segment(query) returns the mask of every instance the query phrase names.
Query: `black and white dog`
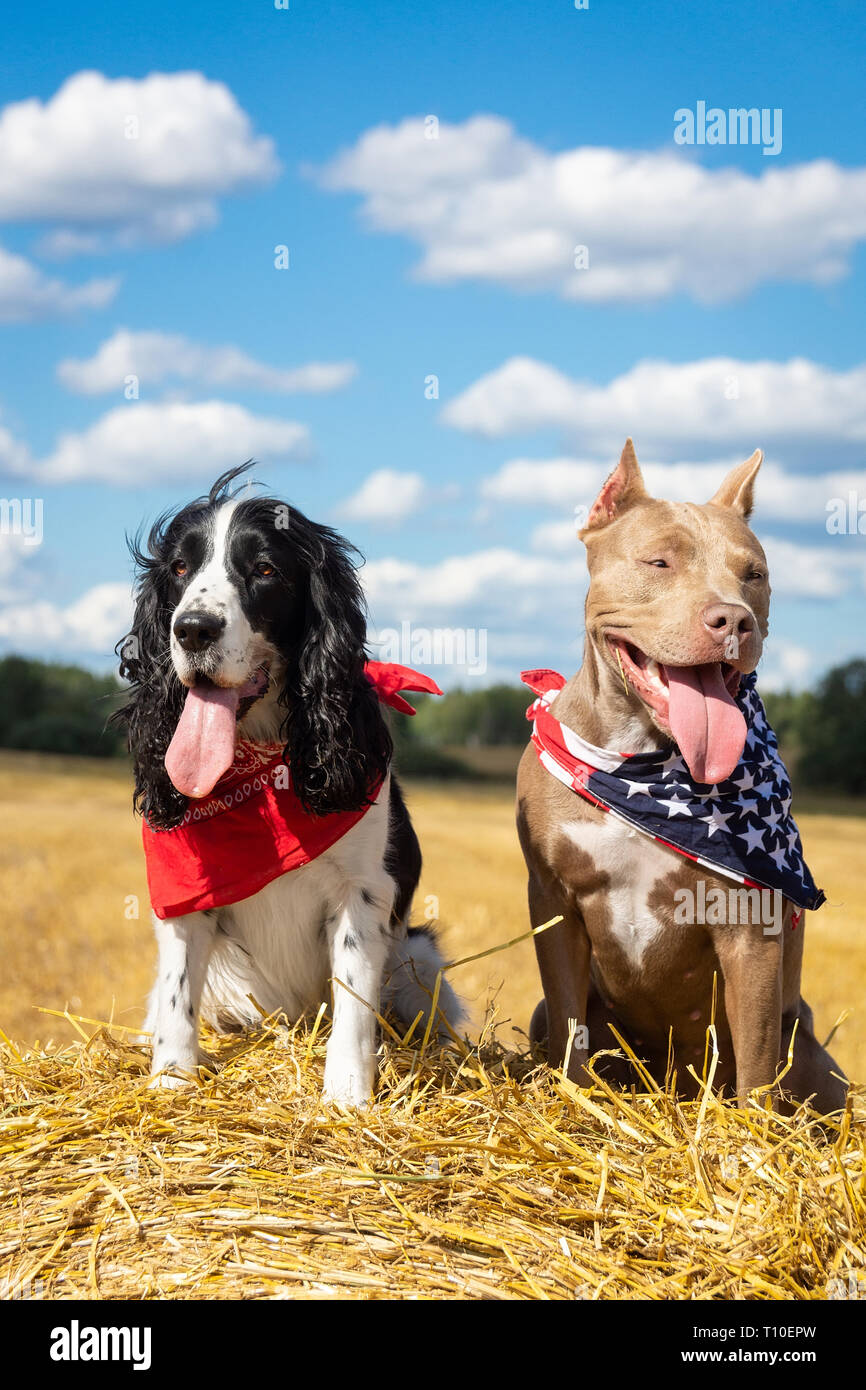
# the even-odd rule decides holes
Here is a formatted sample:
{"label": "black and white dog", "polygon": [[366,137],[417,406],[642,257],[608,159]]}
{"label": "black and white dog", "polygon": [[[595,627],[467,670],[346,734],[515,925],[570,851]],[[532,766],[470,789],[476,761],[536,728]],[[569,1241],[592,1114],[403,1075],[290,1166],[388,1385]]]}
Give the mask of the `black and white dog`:
{"label": "black and white dog", "polygon": [[[430,1008],[430,994],[442,962],[433,933],[406,926],[422,863],[419,846],[397,783],[388,771],[393,745],[374,689],[364,675],[367,620],[352,547],[335,532],[285,504],[232,486],[245,465],[221,475],[208,495],[155,522],[144,547],[137,538],[132,547],[139,577],[133,632],[118,647],[121,674],[131,682],[130,697],[122,712],[135,765],[135,805],[153,830],[171,829],[183,821],[203,763],[214,756],[206,719],[190,737],[174,738],[182,720],[195,724],[185,702],[228,702],[240,738],[285,745],[283,756],[296,794],[312,816],[369,809],[330,849],[237,903],[161,920],[153,915],[160,961],[146,1028],[152,1035],[154,1084],[177,1086],[199,1065],[199,1017],[225,1032],[261,1021],[250,995],[268,1012],[284,1011],[290,1021],[319,1006],[333,982],[333,1020],[325,1066],[325,1096],[356,1107],[368,1103],[375,1078],[376,1010],[387,1004],[407,1023]],[[461,1004],[443,979],[438,1008],[454,1027],[462,1018]]]}

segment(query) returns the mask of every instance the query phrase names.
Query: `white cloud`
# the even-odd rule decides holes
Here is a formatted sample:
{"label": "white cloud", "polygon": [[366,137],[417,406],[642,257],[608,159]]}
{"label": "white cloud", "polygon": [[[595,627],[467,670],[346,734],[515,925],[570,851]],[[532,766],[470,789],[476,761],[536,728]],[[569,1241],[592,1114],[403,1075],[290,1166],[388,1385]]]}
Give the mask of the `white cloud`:
{"label": "white cloud", "polygon": [[555,428],[578,441],[582,448],[618,456],[626,433],[633,433],[639,456],[651,450],[660,456],[676,457],[685,447],[703,459],[717,455],[719,446],[749,453],[753,447],[784,446],[788,454],[823,461],[827,446],[853,448],[866,442],[866,364],[838,372],[802,358],[783,363],[715,357],[682,364],[644,360],[603,386],[571,378],[551,366],[526,357],[515,357],[479,379],[445,406],[442,419],[452,427],[494,438]]}
{"label": "white cloud", "polygon": [[766,645],[759,673],[759,683],[762,691],[776,691],[807,688],[812,684],[815,667],[814,655],[806,648],[798,644],[771,637]]}
{"label": "white cloud", "polygon": [[775,596],[828,599],[866,590],[866,551],[840,536],[833,545],[811,546],[773,537],[763,539],[763,547],[768,559],[771,585]]}
{"label": "white cloud", "polygon": [[0,532],[0,602],[10,601],[20,596],[22,566],[33,559],[38,555],[40,547],[21,532],[11,531],[4,529]]}
{"label": "white cloud", "polygon": [[255,360],[233,346],[212,347],[194,342],[182,335],[120,329],[110,338],[105,340],[90,359],[64,359],[57,367],[57,378],[71,390],[83,395],[95,395],[121,391],[128,376],[134,376],[147,385],[157,384],[169,377],[218,387],[238,387],[271,392],[321,394],[337,390],[349,383],[358,371],[352,362],[321,363],[314,362],[291,368],[273,367]]}
{"label": "white cloud", "polygon": [[[763,171],[757,178],[730,167],[710,169],[675,151],[637,152],[583,146],[554,154],[517,135],[509,121],[481,114],[459,125],[440,123],[434,139],[421,117],[370,129],[316,173],[324,188],[362,194],[364,219],[373,229],[407,236],[422,249],[416,277],[437,284],[481,279],[519,290],[549,290],[574,301],[648,301],[681,292],[707,303],[731,299],[766,281],[790,280],[825,285],[848,273],[853,247],[866,236],[866,171],[824,160]],[[575,247],[588,247],[589,268],[575,269]]]}
{"label": "white cloud", "polygon": [[113,299],[119,284],[117,277],[92,279],[80,285],[72,285],[46,275],[33,263],[0,247],[0,323],[21,323],[68,315],[82,309],[102,308]]}
{"label": "white cloud", "polygon": [[[582,460],[561,457],[544,460],[520,458],[508,461],[497,473],[481,480],[480,493],[489,500],[532,506],[554,506],[561,512],[573,513],[575,508],[590,506],[613,465],[613,460]],[[830,499],[847,499],[852,491],[858,498],[866,498],[866,471],[840,471],[823,474],[798,474],[784,470],[774,461],[765,459],[757,479],[755,515],[758,522],[766,519],[811,522],[825,526]],[[704,463],[679,462],[663,463],[641,461],[641,469],[648,489],[653,496],[673,501],[706,502],[713,495],[727,472],[743,459],[733,455],[727,459]],[[562,525],[574,532],[572,523],[555,523],[535,529],[542,549],[547,535],[553,545],[565,535]]]}
{"label": "white cloud", "polygon": [[279,168],[271,139],[253,133],[250,120],[225,84],[208,80],[201,72],[153,73],[141,79],[109,78],[93,70],[73,74],[46,103],[34,98],[6,105],[0,115],[0,221],[35,221],[61,224],[52,244],[55,252],[94,249],[105,244],[103,232],[113,244],[133,244],[138,240],[175,241],[215,221],[217,198],[274,178]]}
{"label": "white cloud", "polygon": [[459,429],[492,438],[547,428],[573,429],[578,421],[581,398],[594,389],[587,383],[579,383],[553,367],[531,358],[521,356],[509,359],[499,367],[484,375],[445,405],[441,415],[445,423]]}
{"label": "white cloud", "polygon": [[577,533],[578,525],[575,519],[538,524],[531,533],[530,542],[533,551],[551,554],[567,554],[579,548]]}
{"label": "white cloud", "polygon": [[535,459],[519,458],[506,462],[496,474],[483,478],[480,484],[482,497],[495,501],[539,506],[546,505],[568,508],[587,495],[595,496],[613,465],[593,460],[579,460],[568,457],[558,457],[550,459]]}
{"label": "white cloud", "polygon": [[423,477],[416,473],[404,473],[389,469],[380,469],[369,475],[355,494],[342,503],[339,509],[342,515],[354,520],[397,524],[421,508],[428,491]]}
{"label": "white cloud", "polygon": [[59,228],[44,234],[39,240],[35,248],[40,255],[53,260],[64,260],[81,255],[99,255],[105,248],[105,241],[100,233],[83,232],[67,228]]}
{"label": "white cloud", "polygon": [[66,607],[47,600],[24,601],[0,608],[0,639],[17,651],[41,652],[68,651],[109,656],[120,638],[129,630],[133,611],[132,595],[129,583],[104,583],[91,589]]}
{"label": "white cloud", "polygon": [[32,461],[30,453],[26,444],[19,440],[4,426],[0,425],[0,469],[13,474],[24,474],[30,469]]}
{"label": "white cloud", "polygon": [[461,617],[475,627],[504,618],[510,627],[581,599],[585,586],[585,566],[582,554],[570,565],[506,548],[493,548],[467,554],[450,556],[431,565],[390,558],[368,562],[360,573],[377,626],[405,619],[422,622],[431,618]]}
{"label": "white cloud", "polygon": [[308,427],[296,422],[255,415],[235,403],[213,400],[202,402],[129,403],[109,411],[82,432],[62,434],[53,452],[43,459],[34,459],[25,448],[0,429],[0,459],[10,469],[49,484],[94,479],[117,485],[137,486],[144,480],[150,483],[211,476],[250,457],[265,460],[304,458],[311,451]]}
{"label": "white cloud", "polygon": [[[32,566],[33,560],[42,554],[42,548],[26,535],[8,529],[10,509],[8,502],[3,508],[3,525],[0,529],[0,643],[4,648],[44,656],[67,654],[76,659],[82,654],[108,657],[119,639],[131,626],[134,603],[130,582],[105,582],[90,589],[71,603],[64,604],[34,594],[34,586],[39,584],[38,573]],[[23,506],[28,528],[33,522],[32,507]]]}

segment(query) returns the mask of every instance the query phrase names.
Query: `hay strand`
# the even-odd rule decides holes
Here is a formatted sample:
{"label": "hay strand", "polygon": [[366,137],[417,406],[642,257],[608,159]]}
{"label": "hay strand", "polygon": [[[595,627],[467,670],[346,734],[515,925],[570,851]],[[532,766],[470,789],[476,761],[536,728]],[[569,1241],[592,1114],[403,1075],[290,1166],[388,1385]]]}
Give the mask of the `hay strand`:
{"label": "hay strand", "polygon": [[[704,1089],[695,1102],[683,1102],[635,1072],[636,1091],[616,1091],[588,1065],[595,1084],[581,1088],[498,1042],[490,1021],[477,1045],[443,1046],[430,1031],[414,1046],[387,1032],[380,1050],[381,1077],[376,1106],[361,1114],[337,1112],[320,1099],[328,1024],[322,1010],[314,1020],[289,1027],[274,1017],[244,1041],[207,1038],[216,1069],[181,1093],[148,1090],[146,1053],[120,1029],[101,1024],[64,1049],[0,1046],[0,1291],[5,1297],[211,1299],[822,1299],[866,1290],[866,1147],[863,1124],[850,1107],[839,1126],[823,1125],[805,1106],[789,1117],[764,1109],[758,1095],[741,1110]],[[708,1038],[707,1082],[713,1076],[715,1037]]]}

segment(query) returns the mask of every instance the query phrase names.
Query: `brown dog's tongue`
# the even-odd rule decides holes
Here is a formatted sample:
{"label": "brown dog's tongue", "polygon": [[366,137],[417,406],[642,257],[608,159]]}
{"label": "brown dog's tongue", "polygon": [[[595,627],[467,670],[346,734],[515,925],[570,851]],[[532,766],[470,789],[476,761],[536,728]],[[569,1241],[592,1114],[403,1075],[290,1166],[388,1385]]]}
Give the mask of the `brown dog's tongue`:
{"label": "brown dog's tongue", "polygon": [[725,780],[731,775],[742,754],[747,734],[747,726],[743,715],[725,686],[720,664],[706,664],[693,667],[664,667],[669,684],[669,722],[674,737],[694,779],[700,783],[711,784]]}
{"label": "brown dog's tongue", "polygon": [[210,685],[197,685],[188,691],[183,710],[165,757],[165,766],[172,783],[181,794],[198,799],[208,795],[221,776],[233,763],[235,752],[236,718],[240,693],[238,689],[225,689]]}

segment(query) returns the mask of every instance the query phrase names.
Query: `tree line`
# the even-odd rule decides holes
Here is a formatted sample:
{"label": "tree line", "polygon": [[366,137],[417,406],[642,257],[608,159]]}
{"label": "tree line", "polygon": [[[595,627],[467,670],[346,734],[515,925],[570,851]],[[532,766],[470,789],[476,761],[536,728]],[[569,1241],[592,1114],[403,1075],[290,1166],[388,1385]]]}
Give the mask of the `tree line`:
{"label": "tree line", "polygon": [[[122,733],[109,722],[110,716],[123,700],[123,688],[113,675],[98,676],[77,666],[42,662],[13,655],[0,659],[0,747],[99,757],[121,757],[125,751]],[[763,697],[770,722],[777,732],[783,755],[799,786],[866,795],[866,657],[830,669],[813,691],[769,693]],[[416,717],[393,716],[392,725],[399,769],[409,776],[462,777],[470,774],[462,750],[525,745],[530,731],[524,714],[533,696],[525,687],[501,684],[475,690],[454,690],[442,697],[415,696]]]}

